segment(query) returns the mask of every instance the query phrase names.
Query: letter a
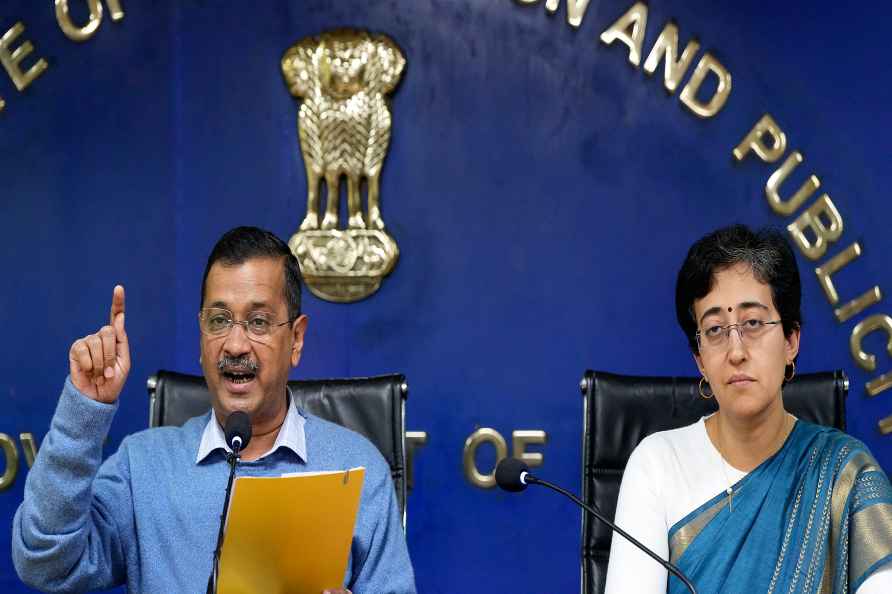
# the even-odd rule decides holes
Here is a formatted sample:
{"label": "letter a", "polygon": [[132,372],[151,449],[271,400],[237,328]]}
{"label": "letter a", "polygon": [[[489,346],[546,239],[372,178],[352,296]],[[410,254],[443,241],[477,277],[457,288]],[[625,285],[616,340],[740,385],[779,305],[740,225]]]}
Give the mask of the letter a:
{"label": "letter a", "polygon": [[648,8],[643,2],[637,2],[622,16],[612,25],[600,35],[600,40],[609,46],[617,39],[629,47],[629,62],[638,68],[640,63],[648,13]]}

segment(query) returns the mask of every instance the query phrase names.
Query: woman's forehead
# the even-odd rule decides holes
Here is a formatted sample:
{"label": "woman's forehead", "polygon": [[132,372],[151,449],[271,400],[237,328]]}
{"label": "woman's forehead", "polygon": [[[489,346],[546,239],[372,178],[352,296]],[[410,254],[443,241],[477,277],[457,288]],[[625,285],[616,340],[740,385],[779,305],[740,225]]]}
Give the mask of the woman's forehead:
{"label": "woman's forehead", "polygon": [[744,264],[739,264],[716,271],[713,276],[713,282],[710,292],[702,298],[694,301],[693,307],[696,318],[700,319],[707,311],[711,314],[726,315],[740,309],[766,308],[770,309],[774,307],[771,287],[756,278],[751,267]]}

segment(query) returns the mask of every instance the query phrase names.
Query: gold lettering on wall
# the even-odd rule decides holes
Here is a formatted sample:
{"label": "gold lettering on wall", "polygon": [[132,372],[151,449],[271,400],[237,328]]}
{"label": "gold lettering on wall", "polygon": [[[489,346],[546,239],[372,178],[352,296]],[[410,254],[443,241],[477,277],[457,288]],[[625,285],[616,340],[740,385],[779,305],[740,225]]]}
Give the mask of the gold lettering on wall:
{"label": "gold lettering on wall", "polygon": [[[580,27],[590,0],[566,0],[567,12],[567,23],[576,28]],[[552,14],[556,12],[559,4],[559,0],[547,0],[546,7]]]}
{"label": "gold lettering on wall", "polygon": [[496,455],[496,464],[507,456],[507,444],[499,432],[491,428],[480,428],[473,432],[466,440],[463,453],[463,464],[465,477],[472,485],[482,488],[491,488],[496,485],[495,476],[495,466],[488,474],[481,473],[477,467],[475,458],[478,447],[485,443],[490,443],[495,447]]}
{"label": "gold lettering on wall", "polygon": [[[590,0],[567,0],[567,23],[575,28],[580,27]],[[552,14],[556,13],[560,4],[560,0],[547,0],[545,6],[547,11]],[[540,0],[516,0],[517,3],[525,5],[531,5],[539,3]]]}
{"label": "gold lettering on wall", "polygon": [[637,2],[613,24],[600,35],[600,40],[605,44],[609,45],[616,41],[620,41],[629,48],[628,58],[630,63],[637,67],[640,63],[645,33],[648,11],[647,6],[641,2]]}
{"label": "gold lettering on wall", "polygon": [[653,75],[662,59],[664,63],[664,86],[670,94],[674,93],[688,69],[700,46],[699,42],[695,39],[690,40],[687,44],[680,57],[676,60],[678,53],[678,27],[670,21],[664,27],[644,63],[644,69],[647,74]]}
{"label": "gold lettering on wall", "polygon": [[[733,150],[733,155],[736,160],[741,161],[752,151],[764,162],[773,162],[779,159],[786,150],[787,142],[785,135],[773,118],[769,114],[765,114]],[[770,145],[765,141],[770,140]]]}
{"label": "gold lettering on wall", "polygon": [[0,97],[0,111],[3,111],[5,107],[6,104],[2,97]]}
{"label": "gold lettering on wall", "polygon": [[[683,105],[698,117],[707,118],[715,116],[725,105],[732,89],[731,74],[709,51],[701,57],[690,79],[683,89],[680,98]],[[665,25],[650,52],[644,66],[645,72],[652,75],[656,70],[661,60],[665,62],[664,73],[664,86],[672,94],[683,78],[700,46],[699,41],[691,40],[686,46],[680,57],[676,60],[678,53],[678,28],[671,21]],[[646,32],[648,9],[644,3],[636,2],[630,9],[600,35],[601,42],[609,46],[617,40],[628,47],[628,60],[635,67],[639,67]],[[708,100],[698,98],[698,93],[709,75],[716,77],[717,83],[714,93]]]}
{"label": "gold lettering on wall", "polygon": [[[707,52],[700,60],[691,78],[682,90],[680,97],[681,102],[698,117],[705,118],[713,117],[723,108],[730,94],[732,86],[731,74],[713,55]],[[709,73],[718,78],[717,87],[712,97],[707,101],[702,101],[697,98],[698,92]]]}
{"label": "gold lettering on wall", "polygon": [[55,12],[57,21],[63,33],[71,40],[81,42],[88,40],[96,33],[102,21],[103,9],[101,2],[98,0],[87,0],[87,2],[90,13],[87,23],[83,26],[79,27],[72,22],[69,12],[68,4],[68,0],[55,0]]}
{"label": "gold lettering on wall", "polygon": [[[497,430],[490,428],[479,428],[468,437],[465,443],[463,453],[463,464],[465,477],[474,486],[486,489],[496,486],[495,471],[495,466],[507,456],[508,448],[504,438]],[[542,466],[545,456],[539,452],[526,452],[527,445],[539,445],[547,443],[547,434],[541,430],[514,430],[512,434],[512,456],[522,460],[530,466]],[[476,453],[478,448],[485,443],[491,443],[495,449],[495,465],[489,473],[481,473],[476,464]]]}
{"label": "gold lettering on wall", "polygon": [[35,49],[31,41],[26,41],[10,52],[13,42],[26,30],[23,22],[18,22],[0,38],[0,61],[18,90],[23,91],[48,68],[48,64],[42,57],[28,69],[24,71],[21,68],[21,63]]}
{"label": "gold lettering on wall", "polygon": [[[805,256],[813,261],[822,257],[830,244],[837,240],[841,236],[844,227],[843,220],[834,204],[827,194],[823,194],[787,228],[793,239]],[[813,242],[806,237],[806,230],[810,230],[815,238]]]}
{"label": "gold lettering on wall", "polygon": [[[69,0],[55,0],[55,10],[56,18],[61,30],[69,39],[79,42],[86,41],[93,37],[100,27],[103,16],[103,6],[101,0],[86,0],[90,14],[87,23],[81,27],[76,25],[72,22],[69,12]],[[107,0],[111,12],[112,20],[117,21],[123,19],[124,13],[118,0]]]}
{"label": "gold lettering on wall", "polygon": [[121,5],[120,0],[105,0],[110,10],[111,17],[113,21],[119,21],[123,19],[125,15]]}
{"label": "gold lettering on wall", "polygon": [[834,314],[840,323],[845,322],[858,314],[871,305],[878,303],[882,298],[880,287],[875,285],[863,293],[858,297],[848,302],[844,305],[834,310]]}
{"label": "gold lettering on wall", "polygon": [[545,431],[539,430],[516,430],[512,432],[512,456],[523,461],[530,467],[538,467],[542,465],[544,460],[543,454],[539,452],[526,452],[527,445],[541,445],[547,443],[547,435]]}
{"label": "gold lettering on wall", "polygon": [[18,470],[19,463],[18,452],[15,443],[11,437],[4,433],[0,433],[0,449],[2,451],[5,462],[5,468],[4,472],[0,478],[0,492],[6,490],[12,486],[15,481]]}
{"label": "gold lettering on wall", "polygon": [[423,447],[427,444],[428,438],[427,432],[421,431],[406,431],[406,475],[407,489],[414,489],[414,465],[415,457],[419,449]]}
{"label": "gold lettering on wall", "polygon": [[[830,304],[835,306],[839,300],[839,296],[832,280],[832,276],[862,254],[860,243],[856,242],[831,258],[815,270],[819,282]],[[857,298],[850,301],[844,305],[835,309],[834,313],[838,321],[842,323],[857,315],[869,306],[878,303],[882,298],[882,293],[880,287],[875,285]]]}
{"label": "gold lettering on wall", "polygon": [[69,12],[68,4],[68,0],[55,0],[55,12],[57,21],[63,33],[71,40],[81,42],[88,40],[95,34],[101,24],[103,13],[103,8],[100,0],[87,0],[87,2],[90,13],[87,23],[83,26],[79,27],[72,22]]}
{"label": "gold lettering on wall", "polygon": [[32,432],[20,433],[20,439],[26,463],[30,469],[33,465],[36,456],[38,447]]}
{"label": "gold lettering on wall", "polygon": [[835,306],[839,300],[838,293],[832,280],[832,276],[862,254],[860,243],[856,242],[847,248],[827,261],[821,266],[815,269],[818,280],[830,304]]}
{"label": "gold lettering on wall", "polygon": [[769,178],[766,184],[765,193],[770,206],[774,212],[782,216],[791,216],[820,186],[820,181],[818,177],[812,174],[789,200],[784,200],[779,193],[780,187],[794,169],[804,161],[801,152],[793,151],[785,161]]}
{"label": "gold lettering on wall", "polygon": [[850,339],[850,344],[851,354],[860,367],[867,371],[874,371],[876,368],[876,359],[875,355],[867,353],[863,350],[862,343],[864,338],[873,332],[882,330],[885,331],[890,340],[887,343],[887,352],[892,356],[892,317],[885,314],[874,314],[858,323],[853,329]]}
{"label": "gold lettering on wall", "polygon": [[[869,396],[873,397],[892,386],[892,372],[881,375],[868,382],[866,385],[866,390]],[[888,416],[885,420],[892,421],[892,416]],[[888,431],[884,433],[892,433],[892,431]]]}

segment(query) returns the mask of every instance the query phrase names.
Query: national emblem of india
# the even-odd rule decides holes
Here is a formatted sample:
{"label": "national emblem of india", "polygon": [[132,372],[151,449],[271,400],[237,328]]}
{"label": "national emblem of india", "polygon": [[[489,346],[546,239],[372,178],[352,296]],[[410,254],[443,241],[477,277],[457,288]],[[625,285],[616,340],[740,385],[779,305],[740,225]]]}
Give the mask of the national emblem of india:
{"label": "national emblem of india", "polygon": [[[388,148],[392,123],[387,95],[395,89],[405,66],[405,58],[391,38],[351,29],[340,29],[301,40],[285,52],[280,64],[290,93],[300,100],[298,119],[299,140],[307,177],[307,211],[298,231],[289,239],[289,246],[299,261],[307,285],[314,294],[329,301],[352,302],[369,296],[379,288],[382,278],[392,270],[400,253],[395,241],[386,231],[380,208],[379,179]],[[339,184],[346,179],[348,220],[344,229],[339,228]],[[363,214],[360,192],[363,178],[366,182],[368,212]],[[320,222],[320,201],[323,182],[326,192],[326,207]]]}

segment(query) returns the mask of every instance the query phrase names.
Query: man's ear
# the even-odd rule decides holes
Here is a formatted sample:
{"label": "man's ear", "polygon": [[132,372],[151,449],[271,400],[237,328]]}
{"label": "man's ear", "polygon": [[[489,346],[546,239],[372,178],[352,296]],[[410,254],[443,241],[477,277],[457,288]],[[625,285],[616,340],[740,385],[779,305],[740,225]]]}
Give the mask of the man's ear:
{"label": "man's ear", "polygon": [[292,344],[290,356],[290,360],[292,367],[296,367],[299,363],[302,352],[304,338],[308,322],[308,318],[305,314],[298,317],[291,325],[292,339]]}

